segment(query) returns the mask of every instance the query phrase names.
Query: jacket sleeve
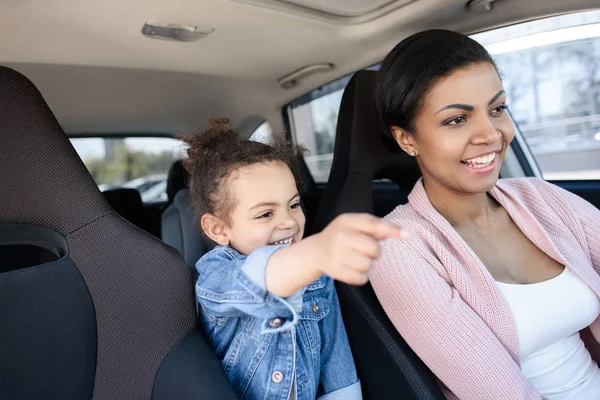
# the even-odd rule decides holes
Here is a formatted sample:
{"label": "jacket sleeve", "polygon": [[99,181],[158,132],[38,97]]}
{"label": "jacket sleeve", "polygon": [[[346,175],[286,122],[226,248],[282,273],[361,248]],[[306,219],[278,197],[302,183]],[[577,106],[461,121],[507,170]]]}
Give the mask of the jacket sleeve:
{"label": "jacket sleeve", "polygon": [[248,256],[242,255],[229,248],[218,247],[201,258],[196,265],[199,275],[196,285],[196,297],[204,312],[216,317],[227,318],[238,317],[246,315],[263,320],[261,333],[271,333],[278,332],[288,329],[298,322],[297,304],[302,302],[302,292],[293,295],[286,299],[277,296],[267,291],[265,273],[267,264],[272,254],[284,246],[265,246],[254,251]]}
{"label": "jacket sleeve", "polygon": [[449,390],[460,399],[494,400],[501,399],[542,399],[541,395],[533,388],[523,375],[519,366],[496,336],[479,316],[461,297],[457,290],[451,286],[438,273],[435,266],[418,252],[410,242],[390,239],[383,242],[381,256],[370,271],[369,278],[381,304],[398,331],[407,343]]}

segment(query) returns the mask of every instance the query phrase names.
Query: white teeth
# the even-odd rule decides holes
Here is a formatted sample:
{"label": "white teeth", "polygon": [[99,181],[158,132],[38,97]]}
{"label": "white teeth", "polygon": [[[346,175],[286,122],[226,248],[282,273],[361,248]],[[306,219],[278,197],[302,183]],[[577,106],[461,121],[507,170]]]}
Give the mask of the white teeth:
{"label": "white teeth", "polygon": [[293,242],[293,237],[288,238],[270,243],[270,245],[290,244]]}
{"label": "white teeth", "polygon": [[463,162],[465,163],[471,167],[477,168],[481,168],[486,166],[490,164],[495,158],[496,157],[496,153],[492,153],[482,157],[478,157],[466,160]]}

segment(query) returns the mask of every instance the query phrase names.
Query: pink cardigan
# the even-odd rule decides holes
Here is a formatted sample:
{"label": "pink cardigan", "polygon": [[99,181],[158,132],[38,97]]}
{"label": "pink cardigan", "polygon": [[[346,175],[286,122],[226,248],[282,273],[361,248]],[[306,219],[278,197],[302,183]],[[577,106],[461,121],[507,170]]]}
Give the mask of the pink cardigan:
{"label": "pink cardigan", "polygon": [[[383,308],[401,335],[437,377],[447,398],[469,400],[514,400],[543,398],[521,374],[516,330],[510,309],[490,273],[466,243],[431,204],[420,180],[409,196],[409,203],[397,208],[385,218],[410,230],[410,238],[405,241],[390,239],[383,242],[381,255],[369,273],[371,283]],[[600,296],[600,211],[581,198],[539,179],[500,179],[490,193],[507,211],[526,236],[548,255],[569,268],[580,277]],[[600,354],[597,349],[600,338],[600,317],[589,328],[591,333],[585,342],[595,360],[600,362]]]}

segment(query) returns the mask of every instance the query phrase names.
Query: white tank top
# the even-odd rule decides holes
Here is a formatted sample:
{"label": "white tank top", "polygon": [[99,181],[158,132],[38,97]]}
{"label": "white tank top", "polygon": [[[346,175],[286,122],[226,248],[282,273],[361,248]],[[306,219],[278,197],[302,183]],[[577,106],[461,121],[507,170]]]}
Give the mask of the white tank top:
{"label": "white tank top", "polygon": [[518,338],[522,373],[542,395],[550,400],[587,400],[600,399],[600,369],[592,359],[579,336],[579,331],[589,326],[600,315],[600,300],[584,281],[567,268],[561,274],[550,280],[534,284],[509,284],[497,282],[511,309],[515,320]]}

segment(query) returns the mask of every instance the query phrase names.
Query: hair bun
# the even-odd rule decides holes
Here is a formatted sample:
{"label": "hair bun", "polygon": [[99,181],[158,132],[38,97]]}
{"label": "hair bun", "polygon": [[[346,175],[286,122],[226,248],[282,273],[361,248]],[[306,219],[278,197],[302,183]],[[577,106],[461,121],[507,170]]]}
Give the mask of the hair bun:
{"label": "hair bun", "polygon": [[223,117],[210,118],[208,129],[202,133],[196,134],[188,138],[184,138],[184,141],[188,143],[189,147],[187,150],[188,159],[183,162],[186,167],[190,172],[194,164],[207,162],[215,157],[227,157],[232,144],[239,142],[240,139],[239,134],[232,130],[228,119]]}
{"label": "hair bun", "polygon": [[230,130],[230,122],[228,118],[224,117],[213,117],[209,119],[209,124],[208,129],[211,130],[215,129],[218,130]]}

